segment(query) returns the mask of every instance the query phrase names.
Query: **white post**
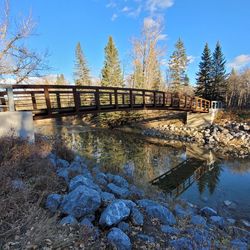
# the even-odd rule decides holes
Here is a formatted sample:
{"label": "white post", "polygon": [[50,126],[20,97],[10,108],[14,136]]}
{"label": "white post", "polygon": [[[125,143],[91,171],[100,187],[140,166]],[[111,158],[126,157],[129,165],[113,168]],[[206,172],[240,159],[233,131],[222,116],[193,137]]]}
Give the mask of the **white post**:
{"label": "white post", "polygon": [[7,90],[8,101],[9,111],[11,112],[15,111],[14,96],[13,92],[13,88],[12,87],[8,87]]}

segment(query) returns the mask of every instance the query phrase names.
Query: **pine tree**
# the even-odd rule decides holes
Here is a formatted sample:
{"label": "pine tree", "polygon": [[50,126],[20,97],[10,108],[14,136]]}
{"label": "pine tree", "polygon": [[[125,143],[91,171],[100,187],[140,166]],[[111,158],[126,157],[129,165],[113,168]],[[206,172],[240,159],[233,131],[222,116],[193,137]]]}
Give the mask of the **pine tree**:
{"label": "pine tree", "polygon": [[212,65],[211,52],[209,48],[207,42],[206,44],[201,57],[201,61],[199,64],[199,73],[198,71],[197,76],[196,81],[197,79],[196,86],[197,84],[196,91],[196,95],[202,97],[206,99],[211,100],[211,93],[212,73]]}
{"label": "pine tree", "polygon": [[179,38],[176,44],[175,45],[175,50],[171,56],[170,59],[169,64],[170,76],[171,80],[171,84],[174,90],[176,90],[180,89],[181,86],[184,85],[186,77],[186,71],[188,64],[188,60],[185,49],[184,44],[180,38]]}
{"label": "pine tree", "polygon": [[59,74],[61,75],[57,75],[56,82],[55,84],[58,85],[66,85],[67,83],[67,81],[65,79],[64,74]]}
{"label": "pine tree", "polygon": [[225,67],[226,61],[222,52],[221,46],[219,42],[217,42],[215,50],[213,54],[212,61],[212,76],[211,95],[211,99],[219,101],[219,100],[223,101],[225,99],[226,87],[226,80],[227,74],[226,76],[226,71]]}
{"label": "pine tree", "polygon": [[75,56],[76,54],[75,70],[74,74],[75,82],[76,85],[81,86],[86,85],[86,86],[91,84],[90,73],[90,71],[87,65],[87,63],[82,50],[81,47],[80,43],[78,42],[76,47]]}
{"label": "pine tree", "polygon": [[101,85],[104,86],[122,87],[124,86],[122,74],[119,59],[118,52],[117,48],[116,48],[112,37],[110,35],[108,42],[108,43],[105,48],[105,57],[104,68],[103,66],[102,72]]}

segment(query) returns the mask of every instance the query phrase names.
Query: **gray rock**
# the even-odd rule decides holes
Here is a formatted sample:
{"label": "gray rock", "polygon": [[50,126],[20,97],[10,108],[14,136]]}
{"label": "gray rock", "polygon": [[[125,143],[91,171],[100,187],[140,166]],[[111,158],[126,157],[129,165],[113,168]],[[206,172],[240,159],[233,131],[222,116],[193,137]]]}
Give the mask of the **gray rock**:
{"label": "gray rock", "polygon": [[130,214],[130,210],[123,201],[114,201],[103,211],[100,218],[99,223],[102,226],[111,226],[117,224],[121,221],[127,218]]}
{"label": "gray rock", "polygon": [[106,187],[108,184],[107,177],[104,173],[100,172],[96,174],[95,178],[95,182],[100,185]]}
{"label": "gray rock", "polygon": [[126,199],[117,199],[117,201],[121,201],[125,203],[128,208],[129,206],[130,210],[132,210],[132,208],[136,207],[136,205],[133,201]]}
{"label": "gray rock", "polygon": [[132,247],[131,242],[129,238],[123,231],[118,228],[115,228],[115,227],[111,229],[107,236],[108,241],[115,249],[120,250],[130,250]]}
{"label": "gray rock", "polygon": [[47,209],[48,209],[52,212],[54,212],[52,213],[56,212],[59,207],[61,202],[63,198],[62,195],[56,194],[50,194],[47,198],[46,203],[45,205]]}
{"label": "gray rock", "polygon": [[109,183],[107,186],[108,189],[114,194],[118,197],[120,198],[124,198],[128,197],[129,193],[129,190],[126,188],[122,188],[112,183]]}
{"label": "gray rock", "polygon": [[130,232],[130,228],[128,223],[122,221],[122,223],[121,221],[118,225],[119,230],[120,229],[125,233],[129,233]]}
{"label": "gray rock", "polygon": [[159,219],[163,224],[169,224],[171,225],[176,224],[176,220],[172,212],[167,208],[151,200],[143,199],[145,200],[141,200],[137,201],[137,204],[141,207],[143,207],[149,216],[155,218]]}
{"label": "gray rock", "polygon": [[26,188],[26,184],[20,179],[16,179],[12,181],[11,180],[11,185],[13,189],[20,190],[24,190]]}
{"label": "gray rock", "polygon": [[57,170],[57,174],[58,176],[63,178],[68,184],[69,180],[69,170],[66,168],[61,168]]}
{"label": "gray rock", "polygon": [[236,220],[231,218],[227,218],[226,221],[229,225],[234,225],[236,221]]}
{"label": "gray rock", "polygon": [[145,234],[139,233],[138,235],[137,233],[137,238],[145,242],[154,243],[155,242],[155,238],[152,236],[147,235]]}
{"label": "gray rock", "polygon": [[95,190],[99,192],[101,191],[100,187],[94,183],[91,179],[84,177],[86,176],[79,175],[75,177],[69,182],[69,189],[70,191],[74,190],[77,187],[81,185],[83,185]]}
{"label": "gray rock", "polygon": [[223,218],[219,216],[211,216],[209,219],[209,221],[210,223],[215,225],[221,228],[223,228],[225,226],[225,222],[224,218]]}
{"label": "gray rock", "polygon": [[131,195],[133,196],[137,199],[142,199],[144,196],[145,195],[143,190],[141,190],[137,187],[135,185],[131,185],[129,186],[130,194]]}
{"label": "gray rock", "polygon": [[135,207],[132,208],[131,217],[131,223],[132,221],[133,225],[138,226],[143,226],[144,222],[144,218],[142,213]]}
{"label": "gray rock", "polygon": [[113,176],[113,178],[112,182],[116,185],[122,188],[128,188],[129,186],[128,182],[122,177],[118,175],[114,175],[116,176]]}
{"label": "gray rock", "polygon": [[213,209],[209,207],[205,207],[200,210],[201,214],[202,214],[208,217],[212,216],[216,216],[217,215],[217,211],[216,211]]}
{"label": "gray rock", "polygon": [[84,220],[81,220],[80,225],[83,226],[90,228],[94,228],[94,226],[90,220],[86,218],[82,219]]}
{"label": "gray rock", "polygon": [[106,192],[101,192],[101,199],[104,205],[106,206],[111,203],[111,202],[115,200],[115,198],[114,194]]}
{"label": "gray rock", "polygon": [[176,206],[175,204],[175,208],[174,211],[177,217],[181,218],[185,218],[189,216],[190,214],[190,213],[184,210],[183,207],[182,207],[178,204]]}
{"label": "gray rock", "polygon": [[180,230],[176,228],[172,227],[168,225],[162,225],[161,227],[161,231],[164,233],[171,235],[178,235],[180,232]]}
{"label": "gray rock", "polygon": [[91,222],[93,222],[95,219],[95,215],[93,214],[89,214],[87,215],[82,219],[87,219]]}
{"label": "gray rock", "polygon": [[66,195],[65,195],[61,204],[60,209],[63,213],[71,215],[77,218],[83,217],[83,216],[94,213],[100,206],[101,204],[101,198],[99,192],[86,186],[80,185],[72,191]]}
{"label": "gray rock", "polygon": [[227,200],[225,200],[224,203],[226,206],[229,206],[233,203],[231,201]]}
{"label": "gray rock", "polygon": [[176,250],[184,250],[182,249],[189,250],[193,250],[194,248],[191,240],[185,237],[181,237],[181,238],[175,240],[171,240],[168,244]]}
{"label": "gray rock", "polygon": [[250,227],[250,222],[244,219],[242,219],[241,222],[245,227]]}
{"label": "gray rock", "polygon": [[69,215],[65,217],[58,223],[61,225],[77,225],[78,223],[78,222],[75,217],[74,217],[70,215]]}
{"label": "gray rock", "polygon": [[56,165],[57,163],[57,168],[68,168],[70,165],[68,161],[64,160],[59,158],[58,160],[57,158]]}
{"label": "gray rock", "polygon": [[195,225],[202,225],[202,226],[206,225],[206,219],[199,215],[195,215],[191,217],[191,223]]}
{"label": "gray rock", "polygon": [[108,173],[106,174],[108,182],[112,182],[114,177],[114,175],[110,173]]}
{"label": "gray rock", "polygon": [[239,239],[235,239],[231,241],[232,250],[233,249],[242,250],[246,250],[248,249],[248,245],[247,243],[242,241]]}

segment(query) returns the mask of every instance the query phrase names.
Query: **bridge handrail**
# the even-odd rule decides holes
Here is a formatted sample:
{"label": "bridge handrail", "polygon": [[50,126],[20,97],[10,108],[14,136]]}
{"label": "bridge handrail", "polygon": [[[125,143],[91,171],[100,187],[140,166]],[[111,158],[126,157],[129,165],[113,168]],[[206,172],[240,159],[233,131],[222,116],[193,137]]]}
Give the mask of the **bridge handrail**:
{"label": "bridge handrail", "polygon": [[[28,108],[26,109],[35,112],[42,110],[37,108],[37,101],[39,104],[43,98],[43,105],[47,111],[47,115],[50,117],[55,110],[55,102],[56,104],[56,111],[60,116],[59,111],[66,107],[75,109],[75,114],[79,113],[83,109],[85,108],[85,112],[100,112],[100,110],[106,112],[119,110],[146,109],[169,109],[190,111],[197,112],[208,112],[210,105],[209,101],[198,97],[194,97],[186,94],[180,94],[176,92],[167,92],[156,90],[102,86],[88,86],[66,85],[35,85],[20,84],[16,85],[0,85],[0,89],[6,88],[6,91],[0,91],[0,106],[1,104],[1,99],[6,99],[4,103],[13,104],[10,108],[12,110],[16,108],[16,110]],[[81,103],[86,100],[88,100],[88,105]],[[91,110],[87,110],[86,107],[91,108]],[[67,104],[64,103],[67,98]]]}

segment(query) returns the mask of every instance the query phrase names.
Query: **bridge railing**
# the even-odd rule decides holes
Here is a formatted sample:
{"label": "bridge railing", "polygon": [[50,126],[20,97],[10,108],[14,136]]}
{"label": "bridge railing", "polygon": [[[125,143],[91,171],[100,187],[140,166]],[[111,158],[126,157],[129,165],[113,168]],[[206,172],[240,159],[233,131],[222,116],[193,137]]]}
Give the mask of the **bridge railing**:
{"label": "bridge railing", "polygon": [[[199,98],[186,95],[181,95],[174,93],[142,89],[92,86],[48,85],[12,85],[12,97],[14,101],[15,111],[32,111],[35,116],[41,116],[48,117],[63,114],[65,115],[70,114],[89,113],[94,112],[105,112],[123,110],[156,109],[160,110],[163,109],[182,110],[198,112],[208,112],[209,106],[209,101]],[[0,92],[1,105],[7,105],[10,101],[8,90]]]}

